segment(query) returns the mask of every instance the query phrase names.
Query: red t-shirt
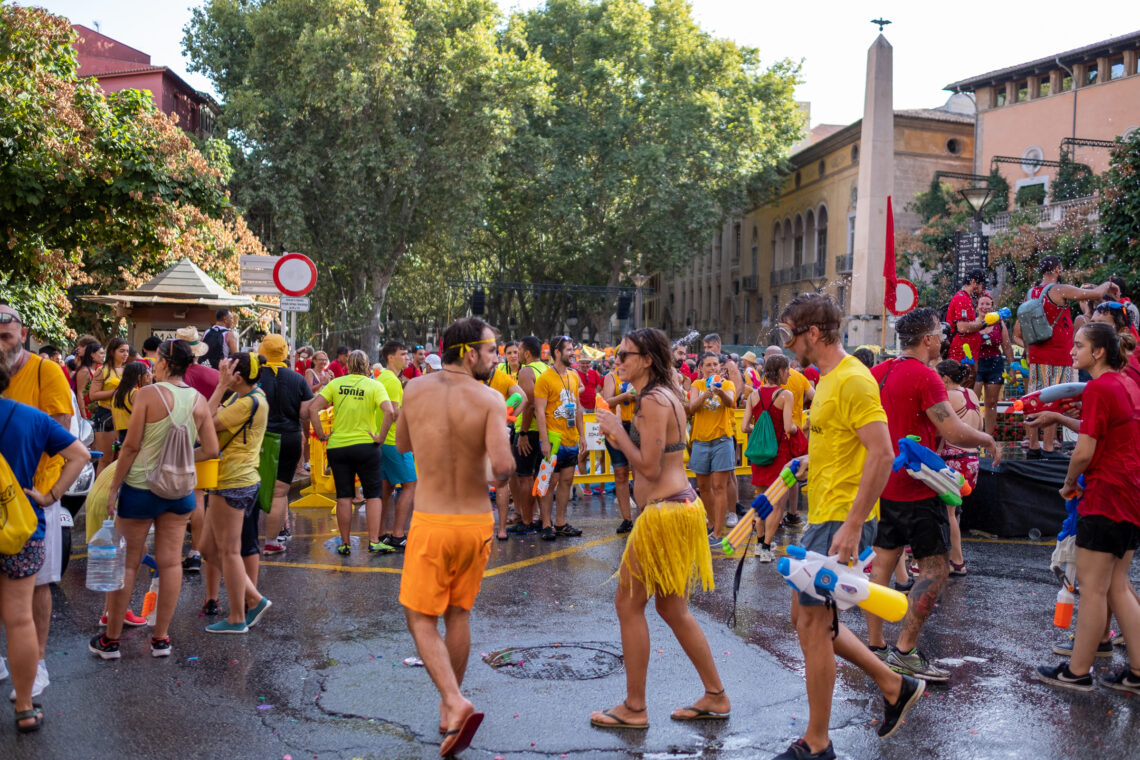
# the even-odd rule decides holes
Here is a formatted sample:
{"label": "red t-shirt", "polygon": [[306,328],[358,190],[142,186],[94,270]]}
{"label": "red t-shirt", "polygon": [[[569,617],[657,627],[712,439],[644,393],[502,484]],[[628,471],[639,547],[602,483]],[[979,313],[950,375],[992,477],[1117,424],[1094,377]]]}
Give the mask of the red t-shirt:
{"label": "red t-shirt", "polygon": [[307,359],[303,360],[298,360],[295,362],[294,369],[298,374],[304,375],[306,371],[310,368],[312,363],[311,359]]}
{"label": "red t-shirt", "polygon": [[346,369],[339,361],[335,359],[329,363],[328,370],[332,373],[334,377],[343,377],[346,373]]}
{"label": "red t-shirt", "polygon": [[405,378],[410,380],[419,377],[424,373],[414,364],[409,364],[402,373]]}
{"label": "red t-shirt", "polygon": [[818,385],[821,376],[819,371],[813,364],[807,368],[803,370],[801,374],[812,383],[813,386]]}
{"label": "red t-shirt", "polygon": [[965,334],[956,331],[956,324],[960,321],[975,321],[977,317],[972,298],[965,290],[959,290],[954,296],[948,308],[946,320],[954,329],[954,335],[948,355],[948,359],[961,360],[965,355],[962,345],[970,345],[972,357],[976,360],[979,356],[982,341],[978,332]]}
{"label": "red t-shirt", "polygon": [[215,390],[219,381],[219,374],[217,370],[202,364],[191,363],[183,377],[185,383],[196,390],[207,399],[211,397]]}
{"label": "red t-shirt", "polygon": [[597,391],[602,385],[602,378],[596,370],[592,369],[585,371],[578,369],[576,371],[581,381],[581,388],[579,398],[583,408],[591,411],[595,409]]}
{"label": "red t-shirt", "polygon": [[1119,372],[1107,372],[1086,384],[1082,397],[1082,416],[1080,432],[1097,440],[1093,457],[1085,471],[1086,487],[1077,511],[1081,516],[1100,515],[1115,521],[1127,521],[1140,526],[1140,388],[1129,378]]}
{"label": "red t-shirt", "polygon": [[[943,382],[934,370],[913,357],[885,361],[871,368],[872,375],[880,385],[881,402],[887,415],[889,431],[895,455],[899,454],[898,440],[911,435],[919,436],[921,444],[934,451],[939,449],[937,428],[927,415],[926,410],[937,403],[947,401],[948,397]],[[915,501],[936,497],[935,493],[926,485],[902,471],[892,472],[881,497],[895,501]]]}
{"label": "red t-shirt", "polygon": [[[1068,367],[1072,366],[1071,350],[1073,342],[1073,327],[1068,303],[1062,307],[1056,305],[1050,298],[1046,298],[1044,304],[1044,313],[1046,318],[1053,327],[1052,337],[1046,342],[1028,346],[1028,360],[1030,364],[1038,364]],[[1028,298],[1040,298],[1044,286],[1038,285],[1030,290]]]}

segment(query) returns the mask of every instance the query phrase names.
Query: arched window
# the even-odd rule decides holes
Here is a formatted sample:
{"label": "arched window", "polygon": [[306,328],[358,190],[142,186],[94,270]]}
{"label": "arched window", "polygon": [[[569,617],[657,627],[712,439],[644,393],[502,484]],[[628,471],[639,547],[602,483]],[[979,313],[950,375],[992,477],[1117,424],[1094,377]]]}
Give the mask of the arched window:
{"label": "arched window", "polygon": [[816,262],[826,262],[827,258],[827,236],[828,214],[826,206],[821,205],[818,212],[816,234]]}
{"label": "arched window", "polygon": [[805,213],[804,242],[805,247],[804,254],[805,263],[810,263],[814,261],[815,251],[815,218],[814,211],[810,209]]}
{"label": "arched window", "polygon": [[783,224],[783,233],[781,257],[781,263],[780,268],[783,269],[791,266],[793,241],[792,234],[792,224],[790,219],[786,218]]}
{"label": "arched window", "polygon": [[801,216],[797,215],[794,225],[793,232],[793,255],[792,266],[798,268],[803,264],[804,232],[803,220]]}
{"label": "arched window", "polygon": [[758,277],[759,242],[758,233],[758,227],[754,225],[752,228],[751,243],[751,269],[753,277]]}

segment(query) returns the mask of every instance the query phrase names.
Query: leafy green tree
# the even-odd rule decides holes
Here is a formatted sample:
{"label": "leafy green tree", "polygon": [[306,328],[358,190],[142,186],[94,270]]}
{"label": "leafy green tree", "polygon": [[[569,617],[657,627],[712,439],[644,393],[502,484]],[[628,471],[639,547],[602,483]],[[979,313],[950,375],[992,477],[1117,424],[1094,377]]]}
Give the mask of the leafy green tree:
{"label": "leafy green tree", "polygon": [[541,59],[520,48],[507,52],[498,45],[499,12],[494,0],[210,0],[195,12],[183,39],[195,69],[209,75],[225,102],[223,122],[238,150],[235,198],[245,207],[270,207],[278,235],[289,249],[307,252],[318,264],[320,275],[310,322],[363,327],[362,343],[375,354],[387,315],[385,304],[390,284],[404,256],[444,252],[450,257],[462,256],[464,240],[479,222],[498,158],[524,120],[524,109],[541,107],[547,96],[547,68]]}
{"label": "leafy green tree", "polygon": [[1128,292],[1135,294],[1140,291],[1140,130],[1136,130],[1113,150],[1109,171],[1104,176],[1099,211],[1100,249],[1104,268],[1098,271],[1099,275],[1114,274],[1124,277],[1128,285]]}
{"label": "leafy green tree", "polygon": [[[224,145],[213,141],[200,148],[166,116],[157,111],[148,92],[126,90],[105,96],[94,79],[78,80],[73,30],[67,20],[38,9],[0,6],[0,184],[0,226],[6,239],[0,294],[25,311],[36,335],[59,341],[69,332],[66,322],[79,292],[104,292],[134,285],[184,254],[228,284],[237,280],[236,254],[261,250],[230,205],[226,189],[229,168]],[[93,314],[72,317],[86,331]]]}
{"label": "leafy green tree", "polygon": [[[786,59],[764,68],[758,51],[713,37],[696,26],[687,1],[661,0],[648,5],[638,0],[551,0],[543,7],[525,14],[515,22],[525,41],[519,51],[539,50],[555,71],[553,113],[532,113],[531,130],[541,159],[534,192],[520,195],[519,204],[542,203],[543,226],[529,231],[546,234],[538,259],[544,271],[562,270],[575,282],[625,284],[624,275],[663,269],[689,258],[727,216],[764,202],[782,183],[780,172],[787,149],[801,133],[803,119],[792,97],[799,67]],[[519,207],[512,203],[500,211],[512,215]]]}

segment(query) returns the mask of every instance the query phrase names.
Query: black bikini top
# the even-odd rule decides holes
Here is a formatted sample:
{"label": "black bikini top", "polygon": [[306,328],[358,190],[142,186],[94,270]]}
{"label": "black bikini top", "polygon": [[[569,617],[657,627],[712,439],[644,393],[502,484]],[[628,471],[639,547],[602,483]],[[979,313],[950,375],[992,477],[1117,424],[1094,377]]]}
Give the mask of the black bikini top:
{"label": "black bikini top", "polygon": [[[663,453],[670,453],[682,451],[686,449],[685,435],[684,433],[685,429],[680,418],[676,413],[676,408],[674,408],[678,429],[681,435],[681,439],[673,443],[668,443],[664,446]],[[636,426],[636,417],[631,423],[630,438],[634,444],[640,448],[641,442],[640,435]],[[638,410],[640,407],[640,396],[638,402]],[[655,392],[658,389],[654,389],[651,393]]]}

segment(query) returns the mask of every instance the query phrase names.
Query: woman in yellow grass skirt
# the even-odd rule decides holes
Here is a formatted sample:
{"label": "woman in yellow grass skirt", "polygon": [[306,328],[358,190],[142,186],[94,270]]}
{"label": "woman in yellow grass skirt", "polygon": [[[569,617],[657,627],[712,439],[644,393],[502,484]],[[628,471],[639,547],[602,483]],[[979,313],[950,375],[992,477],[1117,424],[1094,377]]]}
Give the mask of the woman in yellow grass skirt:
{"label": "woman in yellow grass skirt", "polygon": [[590,714],[592,725],[604,728],[647,728],[646,678],[651,643],[644,611],[650,597],[696,668],[705,692],[692,705],[672,711],[671,719],[684,721],[728,718],[730,705],[704,633],[688,609],[687,598],[698,585],[709,591],[714,586],[704,507],[685,476],[683,459],[685,443],[685,414],[680,390],[674,386],[670,345],[665,333],[655,329],[639,329],[626,334],[618,349],[616,370],[637,389],[638,406],[629,434],[624,431],[619,416],[600,410],[596,413],[602,430],[626,456],[635,474],[635,502],[644,506],[633,527],[620,565],[615,604],[620,626],[626,674],[626,698],[617,706]]}

